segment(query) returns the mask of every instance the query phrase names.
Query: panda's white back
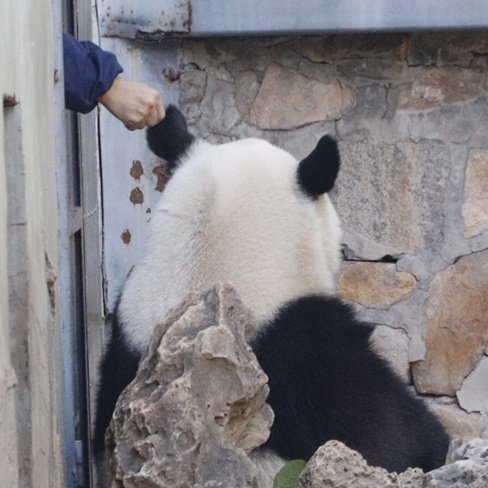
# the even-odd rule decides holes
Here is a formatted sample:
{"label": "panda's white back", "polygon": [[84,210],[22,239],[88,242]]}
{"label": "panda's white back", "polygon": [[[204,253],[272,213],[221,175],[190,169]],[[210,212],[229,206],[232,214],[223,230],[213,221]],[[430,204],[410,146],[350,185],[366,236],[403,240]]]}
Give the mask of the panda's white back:
{"label": "panda's white back", "polygon": [[163,321],[170,310],[181,302],[190,292],[206,290],[217,283],[229,283],[237,290],[243,301],[254,313],[260,324],[270,319],[285,302],[309,293],[334,293],[334,277],[340,262],[340,230],[338,218],[327,194],[314,199],[308,197],[298,188],[297,175],[298,161],[288,153],[262,140],[249,139],[220,145],[211,145],[202,141],[194,143],[167,186],[153,214],[148,232],[146,250],[142,261],[134,267],[124,287],[118,310],[124,334],[130,345],[139,351],[147,347],[154,326]]}

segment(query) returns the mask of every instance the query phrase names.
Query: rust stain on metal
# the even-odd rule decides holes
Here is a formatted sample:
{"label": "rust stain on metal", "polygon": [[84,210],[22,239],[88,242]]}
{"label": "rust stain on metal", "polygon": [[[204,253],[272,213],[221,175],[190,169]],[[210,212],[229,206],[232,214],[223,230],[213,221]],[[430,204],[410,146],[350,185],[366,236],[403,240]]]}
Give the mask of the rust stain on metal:
{"label": "rust stain on metal", "polygon": [[56,292],[55,283],[57,279],[57,276],[47,253],[47,252],[44,253],[45,261],[45,272],[47,288],[50,306],[50,310],[52,315],[54,315],[56,309],[55,304],[56,306]]}
{"label": "rust stain on metal", "polygon": [[130,174],[134,179],[139,180],[144,173],[143,166],[142,168],[142,163],[138,160],[133,160],[131,169],[130,170]]}
{"label": "rust stain on metal", "polygon": [[156,185],[155,190],[161,193],[164,189],[171,176],[167,163],[161,163],[154,167],[152,171],[157,177],[157,181]]}
{"label": "rust stain on metal", "polygon": [[136,205],[137,204],[142,204],[144,201],[144,195],[140,188],[136,187],[131,191],[130,198],[129,198],[132,203]]}
{"label": "rust stain on metal", "polygon": [[174,82],[180,79],[180,71],[177,69],[173,67],[168,67],[163,70],[163,74],[169,81]]}
{"label": "rust stain on metal", "polygon": [[[183,27],[188,31],[186,32],[191,32],[192,28],[193,18],[192,19],[193,13],[192,5],[190,1],[189,0],[186,4],[187,12],[187,16],[183,23]],[[180,5],[184,8],[186,2],[182,2]]]}
{"label": "rust stain on metal", "polygon": [[12,107],[18,104],[19,103],[16,99],[14,94],[13,96],[8,95],[4,95],[3,98],[3,108]]}
{"label": "rust stain on metal", "polygon": [[136,32],[135,39],[139,41],[158,41],[164,38],[165,36],[165,32],[161,29],[157,29],[156,31],[150,32],[140,30]]}
{"label": "rust stain on metal", "polygon": [[132,237],[130,232],[127,228],[121,235],[121,238],[124,243],[125,244],[129,244],[131,241],[131,237]]}
{"label": "rust stain on metal", "polygon": [[[149,31],[138,29],[135,35],[135,39],[142,41],[149,41],[160,40],[168,36],[175,35],[183,35],[191,32],[193,21],[192,17],[193,13],[192,5],[190,1],[182,1],[175,5],[177,10],[173,16],[167,15],[164,10],[161,12],[163,20],[161,28]],[[170,17],[166,20],[164,17]]]}
{"label": "rust stain on metal", "polygon": [[150,6],[142,8],[140,12],[128,7],[121,6],[111,13],[109,4],[105,9],[101,17],[101,23],[105,29],[104,36],[134,39],[141,41],[159,41],[167,37],[171,37],[190,34],[193,22],[193,10],[191,0],[176,0],[176,2],[169,2],[167,8],[159,10],[159,8]]}

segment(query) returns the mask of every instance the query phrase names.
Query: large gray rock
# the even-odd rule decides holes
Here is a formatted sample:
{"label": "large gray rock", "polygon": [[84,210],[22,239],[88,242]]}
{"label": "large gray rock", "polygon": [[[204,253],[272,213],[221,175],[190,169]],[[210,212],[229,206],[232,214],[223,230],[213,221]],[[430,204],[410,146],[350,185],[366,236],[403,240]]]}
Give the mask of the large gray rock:
{"label": "large gray rock", "polygon": [[483,355],[488,339],[488,304],[486,300],[488,293],[488,251],[483,251],[462,258],[435,277],[429,288],[429,297],[424,309],[427,325],[425,340],[427,352],[424,360],[416,362],[412,368],[414,382],[417,390],[422,393],[454,396],[461,387],[463,381],[474,369]]}
{"label": "large gray rock", "polygon": [[425,475],[423,488],[461,488],[465,487],[474,488],[486,488],[488,485],[488,441],[481,439],[473,439],[466,442],[460,440],[456,440],[451,443],[448,456],[448,464]]}
{"label": "large gray rock", "polygon": [[451,439],[457,439],[459,438],[470,439],[479,437],[488,438],[488,432],[484,423],[482,414],[476,413],[469,413],[460,408],[457,401],[450,397],[426,397],[424,400],[445,428]]}
{"label": "large gray rock", "polygon": [[346,87],[341,86],[337,79],[332,78],[326,82],[320,82],[303,76],[295,71],[281,67],[277,64],[271,64],[266,72],[265,77],[253,105],[249,122],[263,129],[290,129],[321,121],[339,119],[354,103],[352,91]]}
{"label": "large gray rock", "polygon": [[408,48],[408,36],[404,34],[363,34],[351,36],[335,36],[305,37],[297,39],[294,43],[294,49],[302,56],[316,63],[327,63],[333,60],[374,58],[399,59],[404,59]]}
{"label": "large gray rock", "polygon": [[246,341],[245,331],[250,332],[253,319],[230,287],[220,287],[200,296],[193,296],[178,307],[167,321],[156,328],[149,348],[139,367],[136,377],[119,398],[106,440],[114,447],[110,463],[114,487],[154,487],[177,488],[200,487],[251,487],[256,479],[256,468],[246,454],[267,440],[273,417],[271,409],[265,402],[268,392],[267,379]]}
{"label": "large gray rock", "polygon": [[235,94],[235,85],[225,80],[208,75],[206,83],[205,95],[201,103],[200,110],[202,115],[200,119],[200,127],[204,128],[209,131],[219,134],[225,134],[233,128],[240,120],[240,114],[236,105]]}
{"label": "large gray rock", "polygon": [[488,376],[488,356],[483,356],[478,364],[468,377],[464,379],[461,389],[457,391],[457,396],[460,406],[468,412],[478,412],[482,413],[488,411],[488,384],[487,380]]}
{"label": "large gray rock", "polygon": [[380,356],[386,360],[393,369],[406,383],[410,383],[410,368],[408,354],[408,348],[409,338],[407,334],[403,329],[380,325],[375,327],[370,339],[370,343],[374,349]]}
{"label": "large gray rock", "polygon": [[415,254],[422,250],[437,249],[444,240],[444,224],[446,220],[446,193],[451,175],[451,158],[450,149],[447,145],[430,141],[422,141],[417,144],[410,141],[396,144],[374,143],[367,132],[363,131],[346,136],[340,143],[342,164],[332,196],[342,220],[345,232],[345,242],[355,259],[377,260],[386,254],[397,257],[407,254]]}
{"label": "large gray rock", "polygon": [[478,56],[488,52],[488,39],[477,32],[459,31],[461,32],[424,32],[411,35],[408,50],[408,64],[413,65],[459,66],[467,67],[473,65]]}
{"label": "large gray rock", "polygon": [[298,488],[349,488],[353,486],[357,488],[422,488],[423,472],[419,469],[410,469],[399,475],[389,472],[382,468],[368,465],[362,456],[339,441],[329,441],[318,449],[301,474],[298,483]]}
{"label": "large gray rock", "polygon": [[484,231],[488,230],[488,150],[474,150],[470,152],[467,168],[465,187],[465,200],[463,204],[463,215],[465,226],[464,233],[465,237],[472,237]]}
{"label": "large gray rock", "polygon": [[398,109],[402,110],[425,110],[440,107],[447,104],[462,102],[476,98],[484,93],[485,74],[455,67],[451,68],[431,68],[415,69],[411,69],[412,81],[401,88],[400,92]]}
{"label": "large gray rock", "polygon": [[360,488],[458,488],[466,487],[475,488],[486,488],[488,484],[488,440],[478,439],[473,439],[469,441],[456,440],[451,443],[448,456],[448,464],[440,468],[425,474],[419,469],[410,469],[400,474],[388,472],[384,469],[368,465],[360,454],[337,441],[329,441],[318,450],[311,459],[300,476],[298,483],[298,488],[347,488],[351,487]]}
{"label": "large gray rock", "polygon": [[339,291],[340,295],[348,300],[355,302],[367,307],[386,309],[412,295],[416,285],[416,281],[413,275],[409,273],[397,271],[395,264],[391,263],[359,262],[352,263],[344,263],[339,281]]}

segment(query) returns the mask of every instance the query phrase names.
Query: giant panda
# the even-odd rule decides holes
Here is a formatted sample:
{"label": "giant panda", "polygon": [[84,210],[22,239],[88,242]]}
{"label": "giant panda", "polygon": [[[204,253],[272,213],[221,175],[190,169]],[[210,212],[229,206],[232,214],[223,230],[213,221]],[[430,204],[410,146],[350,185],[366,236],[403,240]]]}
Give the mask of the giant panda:
{"label": "giant panda", "polygon": [[269,379],[270,392],[268,401],[276,415],[269,439],[253,458],[270,471],[276,471],[285,460],[310,458],[317,448],[328,440],[335,439],[360,452],[370,464],[398,472],[414,466],[428,471],[443,464],[448,446],[448,437],[440,423],[421,401],[415,398],[370,344],[372,326],[357,320],[352,308],[336,295],[335,278],[341,263],[341,230],[338,216],[327,194],[334,186],[340,163],[337,144],[331,137],[323,136],[313,151],[302,161],[263,140],[249,139],[215,145],[194,138],[188,131],[184,116],[173,106],[169,106],[165,120],[147,132],[149,148],[170,165],[172,176],[152,215],[148,231],[145,254],[131,272],[123,288],[114,318],[111,339],[102,362],[95,435],[95,450],[103,453],[104,435],[120,392],[135,376],[138,361],[148,344],[154,327],[191,292],[205,291],[218,283],[230,283],[254,314],[258,324],[250,344]]}

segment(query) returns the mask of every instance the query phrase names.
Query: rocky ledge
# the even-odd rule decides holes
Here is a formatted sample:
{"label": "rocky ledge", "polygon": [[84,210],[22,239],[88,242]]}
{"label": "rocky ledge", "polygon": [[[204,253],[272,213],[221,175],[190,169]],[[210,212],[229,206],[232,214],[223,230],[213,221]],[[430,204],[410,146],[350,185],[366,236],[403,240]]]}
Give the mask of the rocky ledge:
{"label": "rocky ledge", "polygon": [[301,474],[298,483],[298,488],[441,488],[488,488],[488,441],[484,439],[472,439],[467,441],[457,440],[452,441],[445,466],[427,473],[419,469],[410,469],[400,474],[390,473],[382,468],[369,466],[359,453],[336,441],[330,441],[318,449]]}

